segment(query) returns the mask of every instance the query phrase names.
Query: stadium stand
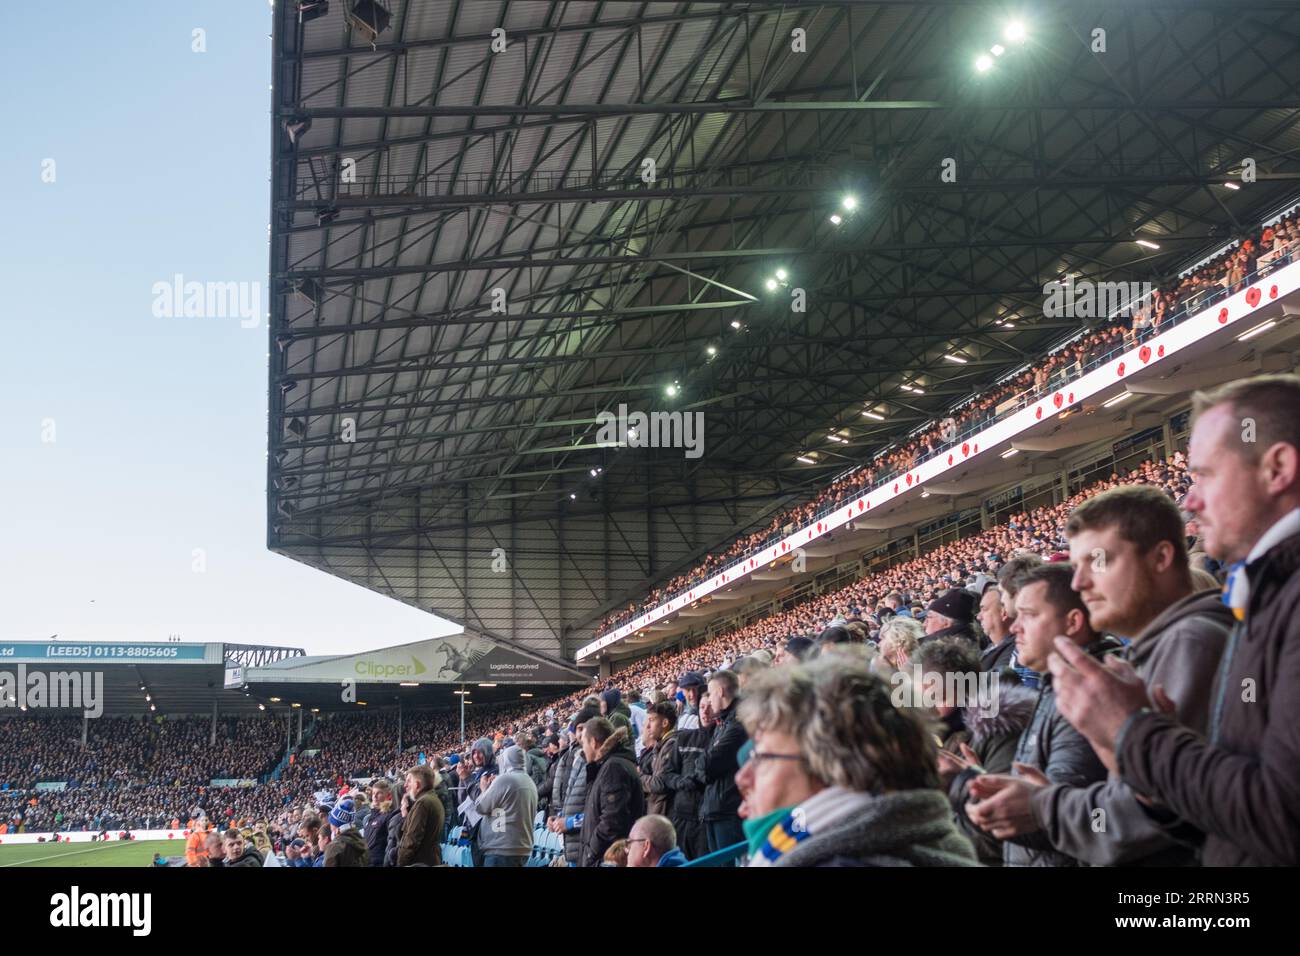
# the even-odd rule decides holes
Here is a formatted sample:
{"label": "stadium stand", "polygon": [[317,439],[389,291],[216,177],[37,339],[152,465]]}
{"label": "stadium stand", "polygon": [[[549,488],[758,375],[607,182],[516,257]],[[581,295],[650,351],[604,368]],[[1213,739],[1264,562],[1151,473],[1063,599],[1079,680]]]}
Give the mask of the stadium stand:
{"label": "stadium stand", "polygon": [[990,390],[983,390],[953,409],[949,426],[935,422],[901,447],[880,453],[870,464],[859,466],[832,483],[813,500],[781,512],[763,530],[737,538],[725,551],[708,555],[694,570],[650,591],[642,601],[603,619],[594,633],[599,637],[709,578],[723,567],[763,550],[778,538],[818,520],[875,484],[883,483],[944,451],[987,424],[1021,409],[1047,393],[1105,363],[1120,350],[1134,346],[1294,260],[1300,247],[1300,223],[1293,208],[1270,225],[1257,227],[1252,236],[1153,293],[1132,315],[1086,331],[1056,351],[1040,357],[1027,369]]}

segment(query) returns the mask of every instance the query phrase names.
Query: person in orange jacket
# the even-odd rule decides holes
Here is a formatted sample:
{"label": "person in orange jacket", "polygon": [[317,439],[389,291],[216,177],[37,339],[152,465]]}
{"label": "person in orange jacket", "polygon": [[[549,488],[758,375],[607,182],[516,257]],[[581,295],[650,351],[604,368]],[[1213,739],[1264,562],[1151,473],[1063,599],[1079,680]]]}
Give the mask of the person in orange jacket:
{"label": "person in orange jacket", "polygon": [[197,826],[190,829],[186,844],[186,865],[196,867],[206,865],[208,853],[206,844],[209,827],[208,820],[200,819]]}

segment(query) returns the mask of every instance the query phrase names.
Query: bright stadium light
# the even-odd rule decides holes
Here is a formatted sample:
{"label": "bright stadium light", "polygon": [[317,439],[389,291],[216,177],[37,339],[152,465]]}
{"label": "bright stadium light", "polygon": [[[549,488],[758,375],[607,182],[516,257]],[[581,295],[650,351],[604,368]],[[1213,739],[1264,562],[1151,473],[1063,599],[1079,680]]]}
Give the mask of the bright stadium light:
{"label": "bright stadium light", "polygon": [[942,357],[948,361],[958,364],[968,364],[968,359],[952,354],[946,354]]}
{"label": "bright stadium light", "polygon": [[1027,32],[1024,23],[1018,19],[1007,24],[1004,33],[1004,38],[1008,41],[1013,43],[1022,44],[1027,41]]}
{"label": "bright stadium light", "polygon": [[1000,458],[1006,459],[1014,456],[1019,453],[1019,449],[1015,448],[1012,448],[1001,454]]}
{"label": "bright stadium light", "polygon": [[838,226],[843,222],[842,217],[838,214],[832,214],[829,218],[831,223]]}
{"label": "bright stadium light", "polygon": [[1236,338],[1239,341],[1246,341],[1272,328],[1276,325],[1276,320],[1270,320],[1254,327]]}
{"label": "bright stadium light", "polygon": [[865,417],[867,417],[877,421],[884,421],[884,416],[871,411],[864,410],[861,414]]}
{"label": "bright stadium light", "polygon": [[1142,239],[1135,240],[1138,245],[1155,250],[1159,250],[1161,247],[1157,244],[1148,240]]}
{"label": "bright stadium light", "polygon": [[534,695],[531,693],[520,693],[520,697],[523,698],[532,698]]}
{"label": "bright stadium light", "polygon": [[665,392],[668,397],[675,397],[678,393],[678,387],[675,383],[666,385]]}
{"label": "bright stadium light", "polygon": [[568,497],[572,500],[576,500],[577,495],[575,494],[577,493],[570,493]]}
{"label": "bright stadium light", "polygon": [[1109,408],[1122,402],[1133,396],[1133,392],[1125,391],[1103,403],[1102,408]]}
{"label": "bright stadium light", "polygon": [[711,345],[706,348],[706,353],[711,357],[716,356],[718,350],[716,346]]}
{"label": "bright stadium light", "polygon": [[765,284],[766,288],[770,291],[775,291],[778,287],[778,282],[773,278],[769,278]]}
{"label": "bright stadium light", "polygon": [[493,688],[498,685],[495,683],[479,683],[478,686],[482,688]]}
{"label": "bright stadium light", "polygon": [[730,324],[731,328],[735,330],[740,330],[742,327],[742,323],[738,320],[733,320]]}
{"label": "bright stadium light", "polygon": [[990,51],[994,57],[1002,56],[1005,52],[1005,48],[1000,44],[994,44]]}
{"label": "bright stadium light", "polygon": [[418,687],[420,686],[419,682],[399,682],[399,686],[404,687]]}
{"label": "bright stadium light", "polygon": [[856,209],[857,205],[857,198],[850,194],[844,196],[842,200],[842,207],[848,211],[852,211]]}
{"label": "bright stadium light", "polygon": [[775,275],[776,279],[783,282],[788,278],[788,273],[783,269],[777,269]]}
{"label": "bright stadium light", "polygon": [[1225,182],[1223,185],[1227,188],[1235,191],[1240,189],[1240,186],[1238,184],[1230,182]]}
{"label": "bright stadium light", "polygon": [[796,456],[796,460],[803,463],[811,465],[816,462],[812,459],[803,455],[799,455],[801,456]]}
{"label": "bright stadium light", "polygon": [[975,68],[977,72],[982,73],[988,72],[993,67],[993,59],[986,54],[978,57],[975,63]]}

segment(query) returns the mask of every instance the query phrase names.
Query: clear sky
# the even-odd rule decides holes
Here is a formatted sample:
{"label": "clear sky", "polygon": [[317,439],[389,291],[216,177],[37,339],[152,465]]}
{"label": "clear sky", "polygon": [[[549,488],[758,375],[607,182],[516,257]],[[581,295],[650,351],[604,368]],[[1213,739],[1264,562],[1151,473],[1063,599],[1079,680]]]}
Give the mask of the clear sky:
{"label": "clear sky", "polygon": [[[266,319],[271,10],[267,0],[70,0],[56,4],[15,4],[5,12],[9,42],[0,63],[0,268],[5,301],[0,316],[0,639],[161,640],[178,633],[183,640],[289,644],[316,653],[347,652],[455,632],[457,628],[437,618],[265,550]],[[240,317],[155,318],[153,286],[178,274],[188,281],[257,283],[262,295],[258,328],[242,328]],[[194,52],[194,29],[202,29],[206,52]]]}

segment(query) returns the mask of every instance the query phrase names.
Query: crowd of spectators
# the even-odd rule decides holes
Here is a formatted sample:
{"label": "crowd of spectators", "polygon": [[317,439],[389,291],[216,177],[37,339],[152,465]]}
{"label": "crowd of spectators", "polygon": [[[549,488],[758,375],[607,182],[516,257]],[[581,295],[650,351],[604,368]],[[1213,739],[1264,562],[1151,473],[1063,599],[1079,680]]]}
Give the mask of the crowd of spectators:
{"label": "crowd of spectators", "polygon": [[[402,716],[402,748],[398,750],[398,717],[391,711],[319,715],[305,744],[276,779],[250,787],[211,787],[213,778],[260,779],[284,756],[284,725],[269,716],[221,719],[216,747],[209,746],[210,719],[111,717],[89,722],[87,747],[80,746],[81,718],[15,718],[4,725],[15,742],[0,757],[0,819],[12,830],[154,829],[190,819],[200,812],[223,825],[271,819],[276,813],[325,789],[339,790],[355,777],[400,777],[425,755],[451,755],[462,739],[458,711],[408,712]],[[1128,472],[1095,483],[1063,503],[1011,515],[1005,523],[860,578],[845,586],[678,652],[663,652],[618,671],[603,689],[650,698],[673,687],[681,673],[722,670],[757,652],[775,659],[791,639],[811,641],[832,624],[858,622],[874,640],[894,610],[923,619],[926,606],[945,591],[994,576],[1010,555],[1027,552],[1045,557],[1065,549],[1064,524],[1071,510],[1082,500],[1110,488],[1139,483],[1155,485],[1177,499],[1185,496],[1189,482],[1184,454],[1177,452],[1167,460],[1147,461]],[[523,704],[476,708],[466,720],[469,739],[488,738],[497,748],[529,727],[540,741],[555,735],[548,728],[581,706],[590,689],[538,706]],[[32,791],[37,780],[65,781],[65,791]]]}
{"label": "crowd of spectators", "polygon": [[[1293,610],[1300,593],[1300,377],[1280,375],[1247,380],[1197,399],[1190,450],[1093,484],[1062,503],[1012,515],[1007,521],[685,650],[655,655],[616,672],[611,681],[536,707],[512,705],[476,713],[467,729],[477,740],[464,749],[451,713],[405,715],[399,753],[393,714],[355,714],[323,720],[308,744],[323,759],[258,787],[197,791],[181,772],[159,781],[0,793],[0,803],[24,829],[116,829],[185,821],[189,866],[436,866],[448,844],[462,844],[481,867],[524,866],[536,861],[539,834],[548,829],[563,845],[551,866],[677,866],[714,853],[755,866],[895,866],[1258,865],[1300,862],[1299,702],[1285,681],[1300,653]],[[172,737],[155,720],[120,729],[179,743],[176,767],[196,762],[183,720]],[[72,726],[53,724],[31,737],[42,755]],[[1254,442],[1243,442],[1240,421],[1255,422]],[[1099,808],[1113,826],[1092,826]]]}
{"label": "crowd of spectators", "polygon": [[838,478],[812,500],[784,509],[762,529],[736,538],[725,550],[707,556],[691,571],[678,575],[637,601],[603,619],[594,633],[599,637],[660,605],[742,559],[760,551],[891,478],[909,470],[1005,413],[1010,413],[1079,376],[1118,351],[1135,346],[1209,304],[1218,296],[1238,292],[1251,277],[1261,276],[1293,260],[1300,249],[1300,224],[1294,211],[1187,275],[1164,283],[1148,297],[1133,305],[1122,317],[1091,328],[1056,351],[1037,360],[1032,367],[971,397],[945,420],[936,422],[898,447],[889,447],[867,463]]}

